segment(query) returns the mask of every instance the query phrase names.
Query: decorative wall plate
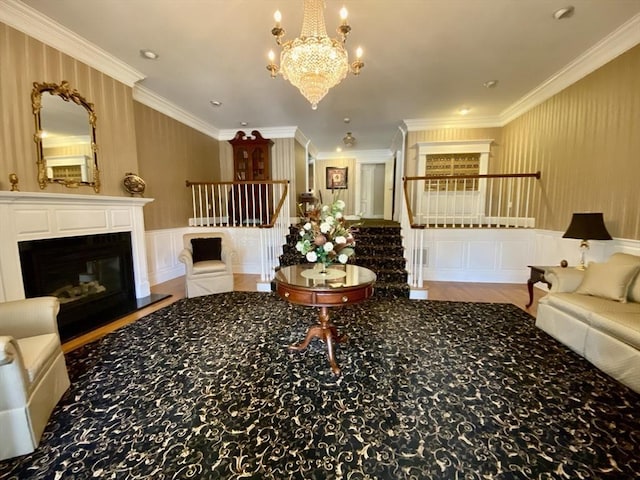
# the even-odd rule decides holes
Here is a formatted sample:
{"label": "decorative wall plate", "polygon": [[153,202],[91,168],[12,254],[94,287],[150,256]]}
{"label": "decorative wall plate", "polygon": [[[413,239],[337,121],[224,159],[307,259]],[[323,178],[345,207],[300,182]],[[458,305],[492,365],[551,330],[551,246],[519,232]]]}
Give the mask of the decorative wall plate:
{"label": "decorative wall plate", "polygon": [[123,183],[125,190],[133,196],[137,194],[143,196],[144,192],[146,188],[146,183],[141,177],[134,173],[127,173],[123,179]]}

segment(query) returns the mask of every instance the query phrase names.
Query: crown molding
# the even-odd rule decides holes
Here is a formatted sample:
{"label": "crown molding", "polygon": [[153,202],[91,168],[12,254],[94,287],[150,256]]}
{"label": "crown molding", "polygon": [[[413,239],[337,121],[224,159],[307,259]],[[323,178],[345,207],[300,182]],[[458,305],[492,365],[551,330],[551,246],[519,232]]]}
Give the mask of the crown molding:
{"label": "crown molding", "polygon": [[481,128],[502,127],[604,65],[640,43],[640,14],[637,14],[613,32],[590,48],[544,82],[508,107],[497,116],[491,117],[447,117],[403,120],[407,131],[419,131],[446,128]]}
{"label": "crown molding", "polygon": [[149,89],[140,85],[135,85],[133,89],[133,99],[190,127],[215,139],[219,139],[220,131],[214,126],[205,122],[169,101],[153,92]]}
{"label": "crown molding", "polygon": [[[459,117],[445,117],[426,119],[407,119],[403,120],[407,132],[412,131],[417,131],[430,130],[444,128],[489,128],[502,126],[501,119],[499,116],[476,117]],[[402,126],[399,128],[402,130]]]}
{"label": "crown molding", "polygon": [[369,163],[380,163],[388,160],[394,156],[393,152],[388,149],[355,150],[348,149],[340,152],[319,152],[316,159],[320,160],[341,159],[353,158],[359,162],[366,161]]}
{"label": "crown molding", "polygon": [[501,124],[505,125],[586,76],[640,43],[640,14],[637,14],[616,30],[586,51],[544,82],[501,113]]}
{"label": "crown molding", "polygon": [[63,26],[32,8],[17,0],[0,0],[0,21],[70,56],[131,87],[138,81],[144,79],[145,75]]}
{"label": "crown molding", "polygon": [[295,126],[287,126],[283,127],[242,127],[235,129],[220,129],[219,140],[229,140],[233,139],[238,131],[243,131],[248,134],[252,131],[256,130],[259,131],[262,137],[271,139],[274,138],[296,138],[296,132],[298,128]]}

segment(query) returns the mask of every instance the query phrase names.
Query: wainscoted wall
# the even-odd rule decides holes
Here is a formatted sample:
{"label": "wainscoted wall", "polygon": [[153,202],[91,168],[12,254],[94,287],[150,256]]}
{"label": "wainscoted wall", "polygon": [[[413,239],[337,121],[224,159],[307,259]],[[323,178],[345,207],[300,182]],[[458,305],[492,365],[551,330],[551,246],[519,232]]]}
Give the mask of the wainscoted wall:
{"label": "wainscoted wall", "polygon": [[512,283],[523,283],[528,277],[528,265],[535,256],[534,252],[535,238],[535,229],[456,229],[434,228],[424,231],[423,245],[425,262],[424,275],[425,280]]}
{"label": "wainscoted wall", "polygon": [[565,231],[573,212],[600,211],[604,213],[605,222],[611,235],[619,238],[640,239],[640,222],[638,189],[640,176],[640,90],[640,46],[636,46],[599,69],[507,125],[503,129],[502,154],[503,170],[516,172],[541,170],[543,195],[537,199],[534,209],[538,228]]}
{"label": "wainscoted wall", "polygon": [[186,226],[189,218],[193,216],[191,194],[191,189],[186,187],[185,181],[220,181],[219,141],[195,130],[165,115],[138,102],[134,102],[134,110],[136,127],[139,174],[145,179],[147,186],[145,197],[154,198],[154,202],[145,207],[145,226],[147,230],[153,230]]}
{"label": "wainscoted wall", "polygon": [[261,267],[260,246],[260,229],[254,228],[227,228],[185,227],[168,229],[146,231],[147,262],[149,269],[149,279],[152,286],[180,276],[185,274],[184,265],[178,261],[178,256],[183,248],[183,234],[188,233],[197,233],[201,231],[222,231],[228,236],[236,253],[233,265],[234,273],[261,274]]}
{"label": "wainscoted wall", "polygon": [[[36,149],[33,137],[35,130],[30,96],[34,81],[59,83],[65,79],[90,102],[94,103],[97,119],[98,162],[101,178],[101,194],[117,196],[127,195],[122,186],[122,179],[125,173],[139,171],[136,149],[136,129],[133,109],[132,88],[4,24],[0,23],[0,120],[0,189],[9,190],[8,174],[14,173],[18,174],[20,191],[40,191],[37,181]],[[91,187],[69,189],[59,185],[48,185],[46,191],[50,193],[71,193],[85,195],[96,195]]]}
{"label": "wainscoted wall", "polygon": [[[428,281],[457,281],[495,283],[526,283],[530,273],[528,265],[558,265],[563,258],[571,265],[577,264],[580,256],[579,240],[562,239],[563,232],[531,229],[442,229],[425,230],[424,252],[427,263],[423,273],[428,288]],[[146,232],[146,248],[150,284],[154,285],[184,275],[184,265],[178,261],[178,256],[183,247],[182,236],[186,232],[209,231],[205,228],[173,228]],[[232,240],[237,255],[234,264],[234,273],[260,274],[261,260],[256,246],[261,242],[259,229],[244,228],[240,229],[215,229],[225,231]],[[615,239],[611,241],[592,241],[586,257],[587,261],[604,262],[612,253],[620,251],[640,256],[640,241]]]}

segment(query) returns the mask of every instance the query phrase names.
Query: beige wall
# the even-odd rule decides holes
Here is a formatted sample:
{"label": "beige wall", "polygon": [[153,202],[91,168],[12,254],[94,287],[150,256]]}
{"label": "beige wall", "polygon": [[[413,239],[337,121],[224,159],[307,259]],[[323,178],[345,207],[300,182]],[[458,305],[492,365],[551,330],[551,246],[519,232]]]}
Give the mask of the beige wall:
{"label": "beige wall", "polygon": [[[316,191],[321,194],[323,203],[328,204],[335,198],[342,199],[346,205],[344,213],[347,215],[357,215],[355,203],[356,162],[355,158],[344,158],[342,159],[316,159],[315,163],[316,167]],[[326,189],[326,167],[347,167],[347,189],[342,189],[333,191]]]}
{"label": "beige wall", "polygon": [[[98,165],[101,173],[101,194],[119,196],[127,195],[122,186],[122,179],[125,173],[138,170],[136,151],[136,133],[133,110],[132,89],[127,86],[48,46],[0,22],[0,189],[9,190],[8,174],[15,172],[18,176],[20,191],[38,191],[36,160],[36,148],[33,138],[35,128],[30,96],[33,82],[48,82],[59,83],[65,79],[89,101],[93,103],[97,116]],[[96,195],[91,187],[71,189],[53,184],[46,187],[46,192]]]}
{"label": "beige wall", "polygon": [[148,185],[144,197],[154,198],[153,202],[145,206],[145,228],[149,230],[187,226],[189,217],[193,217],[191,197],[191,189],[185,186],[185,180],[197,182],[208,182],[221,181],[218,141],[140,103],[134,102],[135,123],[138,140],[137,147],[139,166],[139,173]]}
{"label": "beige wall", "polygon": [[540,187],[534,194],[533,214],[538,228],[564,232],[574,212],[603,212],[607,228],[613,237],[640,240],[640,197],[638,185],[640,177],[640,90],[638,84],[640,77],[640,45],[624,54],[510,123],[503,128],[475,129],[440,129],[407,133],[406,175],[424,175],[416,171],[418,153],[414,147],[417,142],[481,139],[494,139],[489,164],[489,173],[529,173],[541,171]]}
{"label": "beige wall", "polygon": [[306,148],[297,141],[295,143],[295,190],[292,194],[292,204],[291,209],[292,215],[298,215],[298,198],[301,193],[307,192],[306,185],[307,162],[306,155]]}
{"label": "beige wall", "polygon": [[538,197],[534,210],[538,228],[560,231],[565,231],[573,212],[603,212],[607,228],[613,237],[640,240],[640,86],[640,45],[619,57],[520,117],[504,127],[502,153],[506,171],[520,172],[541,170],[542,194]]}
{"label": "beige wall", "polygon": [[[299,143],[293,138],[274,138],[271,153],[271,180],[289,180],[289,198],[290,214],[294,217],[297,213],[297,194],[304,190],[304,177],[305,173],[303,164],[304,154],[304,147],[301,148]],[[226,140],[220,143],[220,158],[222,177],[223,181],[233,181],[233,152],[230,144]]]}
{"label": "beige wall", "polygon": [[415,145],[420,142],[429,142],[465,140],[470,140],[493,139],[494,141],[491,147],[488,170],[491,173],[504,172],[501,158],[502,146],[502,128],[444,128],[425,131],[418,131],[408,132],[407,137],[407,149],[405,166],[406,176],[421,176],[426,173],[423,171],[418,171],[418,151]]}

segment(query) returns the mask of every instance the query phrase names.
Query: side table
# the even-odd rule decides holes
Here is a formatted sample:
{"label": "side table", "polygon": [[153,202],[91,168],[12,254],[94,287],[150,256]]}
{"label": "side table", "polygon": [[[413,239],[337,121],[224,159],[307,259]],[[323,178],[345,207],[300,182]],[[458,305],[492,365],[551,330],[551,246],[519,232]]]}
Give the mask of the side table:
{"label": "side table", "polygon": [[291,351],[303,351],[315,337],[325,341],[330,366],[333,373],[339,376],[340,370],[335,358],[334,343],[341,343],[346,340],[346,336],[340,335],[335,325],[329,319],[329,307],[334,307],[353,304],[370,298],[373,294],[376,277],[375,273],[366,268],[350,264],[332,267],[330,269],[337,269],[342,271],[344,275],[333,279],[310,278],[304,273],[313,269],[313,264],[285,266],[276,272],[275,281],[278,295],[289,302],[295,304],[318,307],[319,311],[317,323],[309,327],[305,338],[301,343],[288,346]]}
{"label": "side table", "polygon": [[527,265],[530,269],[530,277],[527,281],[527,285],[529,296],[529,302],[526,306],[528,309],[533,303],[533,284],[540,282],[546,283],[549,288],[553,285],[545,278],[545,271],[555,266],[541,266]]}

